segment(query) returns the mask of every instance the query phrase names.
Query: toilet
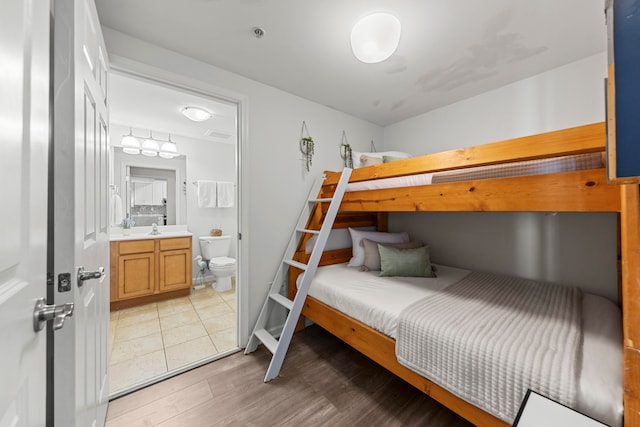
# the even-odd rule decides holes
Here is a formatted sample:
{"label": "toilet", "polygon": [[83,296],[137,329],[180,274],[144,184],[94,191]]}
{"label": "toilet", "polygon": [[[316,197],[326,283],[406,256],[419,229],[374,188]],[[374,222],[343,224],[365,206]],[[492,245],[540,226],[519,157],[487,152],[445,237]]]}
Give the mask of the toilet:
{"label": "toilet", "polygon": [[213,274],[215,278],[215,283],[212,287],[217,291],[229,291],[232,287],[231,278],[235,275],[236,269],[236,259],[228,257],[231,244],[231,236],[227,235],[221,236],[200,236],[199,241],[202,257],[207,263],[209,269]]}

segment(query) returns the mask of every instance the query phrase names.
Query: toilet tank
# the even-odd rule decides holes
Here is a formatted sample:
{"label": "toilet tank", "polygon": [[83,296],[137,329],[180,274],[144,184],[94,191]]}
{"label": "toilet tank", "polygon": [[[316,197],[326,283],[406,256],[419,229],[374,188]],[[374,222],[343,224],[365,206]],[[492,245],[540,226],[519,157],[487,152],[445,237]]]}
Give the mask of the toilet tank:
{"label": "toilet tank", "polygon": [[231,236],[227,235],[221,236],[200,236],[199,241],[202,257],[207,260],[217,257],[224,257],[229,256],[229,252],[231,244]]}

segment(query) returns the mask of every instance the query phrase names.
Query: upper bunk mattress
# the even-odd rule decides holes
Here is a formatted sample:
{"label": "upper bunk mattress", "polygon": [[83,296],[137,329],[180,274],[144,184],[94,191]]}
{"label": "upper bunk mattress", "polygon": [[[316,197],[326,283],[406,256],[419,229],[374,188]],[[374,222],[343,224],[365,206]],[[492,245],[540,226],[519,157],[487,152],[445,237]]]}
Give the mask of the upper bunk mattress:
{"label": "upper bunk mattress", "polygon": [[[395,339],[401,311],[427,296],[437,295],[448,286],[459,282],[470,275],[471,271],[437,264],[437,278],[397,277],[380,277],[376,271],[364,272],[342,263],[318,268],[308,295]],[[606,299],[592,294],[583,293],[582,304],[582,325],[583,339],[581,351],[582,361],[579,374],[576,409],[612,426],[622,426],[622,376],[621,361],[622,355],[621,314],[619,308]]]}
{"label": "upper bunk mattress", "polygon": [[558,157],[475,167],[434,173],[428,173],[350,183],[345,191],[357,191],[427,185],[441,183],[485,179],[535,175],[593,169],[604,167],[603,153],[584,154]]}

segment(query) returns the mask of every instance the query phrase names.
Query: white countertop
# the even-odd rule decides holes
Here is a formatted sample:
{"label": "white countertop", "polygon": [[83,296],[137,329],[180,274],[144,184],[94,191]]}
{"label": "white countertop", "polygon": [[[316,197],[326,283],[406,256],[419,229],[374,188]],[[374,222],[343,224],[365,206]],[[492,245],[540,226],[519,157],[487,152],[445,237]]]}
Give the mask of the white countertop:
{"label": "white countertop", "polygon": [[194,234],[186,230],[186,226],[161,226],[159,229],[159,234],[151,235],[151,227],[133,227],[129,235],[122,235],[122,227],[112,227],[111,230],[110,241],[138,240],[151,239],[173,238],[180,237],[190,237]]}

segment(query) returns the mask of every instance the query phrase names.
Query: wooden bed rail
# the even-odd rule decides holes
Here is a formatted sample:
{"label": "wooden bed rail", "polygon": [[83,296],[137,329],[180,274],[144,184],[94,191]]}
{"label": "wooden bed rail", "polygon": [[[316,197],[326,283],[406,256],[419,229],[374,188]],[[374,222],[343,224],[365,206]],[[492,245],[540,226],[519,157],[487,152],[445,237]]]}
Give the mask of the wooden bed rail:
{"label": "wooden bed rail", "polygon": [[607,184],[606,172],[603,168],[590,170],[531,176],[488,179],[398,188],[350,192],[345,194],[341,207],[341,211],[379,212],[456,211],[562,212],[620,212],[620,195],[615,186]]}
{"label": "wooden bed rail", "polygon": [[[356,182],[428,172],[433,172],[504,163],[604,151],[606,131],[604,122],[592,124],[524,137],[416,157],[354,170],[351,176],[350,182]],[[335,185],[338,181],[341,172],[326,172],[325,186]]]}
{"label": "wooden bed rail", "polygon": [[620,232],[622,276],[622,303],[624,344],[623,349],[624,422],[625,426],[640,426],[640,197],[638,184],[625,184],[620,186],[621,199]]}

